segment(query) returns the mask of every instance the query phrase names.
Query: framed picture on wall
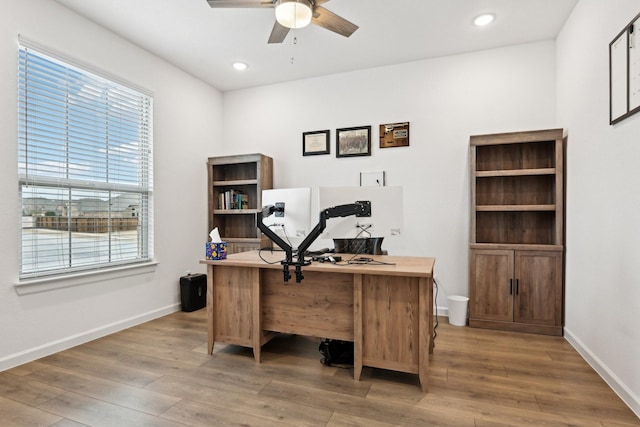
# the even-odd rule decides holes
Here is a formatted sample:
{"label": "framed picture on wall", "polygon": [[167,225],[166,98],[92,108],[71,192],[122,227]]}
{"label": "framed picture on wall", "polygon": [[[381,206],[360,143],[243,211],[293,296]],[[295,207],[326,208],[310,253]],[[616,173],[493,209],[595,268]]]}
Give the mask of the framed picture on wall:
{"label": "framed picture on wall", "polygon": [[303,156],[315,155],[330,154],[330,147],[329,143],[330,135],[330,130],[323,130],[319,131],[305,132],[303,134]]}
{"label": "framed picture on wall", "polygon": [[385,171],[381,171],[377,172],[360,172],[360,186],[386,186],[386,175]]}
{"label": "framed picture on wall", "polygon": [[336,157],[369,156],[371,155],[371,126],[361,126],[363,127],[342,128],[336,130]]}
{"label": "framed picture on wall", "polygon": [[396,147],[409,146],[409,122],[400,122],[402,123],[381,124],[379,130],[380,148]]}
{"label": "framed picture on wall", "polygon": [[633,19],[616,37],[609,45],[609,124],[613,125],[640,111],[640,49],[636,48],[640,45],[640,13],[633,18]]}

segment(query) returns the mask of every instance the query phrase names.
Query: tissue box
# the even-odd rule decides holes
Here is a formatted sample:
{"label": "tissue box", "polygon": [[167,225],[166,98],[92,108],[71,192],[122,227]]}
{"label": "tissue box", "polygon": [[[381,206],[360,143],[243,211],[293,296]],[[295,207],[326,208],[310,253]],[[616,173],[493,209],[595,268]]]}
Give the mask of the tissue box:
{"label": "tissue box", "polygon": [[221,260],[226,259],[227,255],[227,243],[225,242],[213,243],[215,242],[206,242],[206,260]]}

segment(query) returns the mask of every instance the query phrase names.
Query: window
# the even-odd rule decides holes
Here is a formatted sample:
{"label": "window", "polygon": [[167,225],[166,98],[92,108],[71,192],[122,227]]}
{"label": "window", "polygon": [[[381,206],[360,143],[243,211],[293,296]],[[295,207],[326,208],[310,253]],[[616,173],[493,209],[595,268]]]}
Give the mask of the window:
{"label": "window", "polygon": [[33,50],[29,47],[19,46],[18,57],[18,165],[21,206],[20,279],[26,279],[85,270],[92,270],[124,264],[145,262],[152,259],[152,100],[150,96]]}

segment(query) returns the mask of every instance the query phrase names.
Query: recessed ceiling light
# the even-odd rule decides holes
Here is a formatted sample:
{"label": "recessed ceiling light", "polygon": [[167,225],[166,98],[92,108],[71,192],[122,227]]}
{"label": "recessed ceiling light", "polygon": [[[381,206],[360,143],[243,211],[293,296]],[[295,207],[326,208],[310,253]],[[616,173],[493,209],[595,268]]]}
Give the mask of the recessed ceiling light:
{"label": "recessed ceiling light", "polygon": [[245,63],[241,62],[237,62],[233,63],[234,70],[235,69],[239,71],[243,71],[247,69],[248,67],[249,66]]}
{"label": "recessed ceiling light", "polygon": [[484,14],[479,16],[474,19],[474,24],[477,26],[485,26],[494,21],[495,17],[495,15],[491,14]]}

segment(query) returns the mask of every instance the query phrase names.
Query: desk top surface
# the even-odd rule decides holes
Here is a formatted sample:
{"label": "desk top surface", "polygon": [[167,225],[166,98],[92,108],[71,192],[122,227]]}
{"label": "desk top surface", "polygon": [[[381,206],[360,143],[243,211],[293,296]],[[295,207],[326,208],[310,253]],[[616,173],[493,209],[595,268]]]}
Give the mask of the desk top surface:
{"label": "desk top surface", "polygon": [[[358,258],[363,257],[373,260],[368,263],[346,263],[351,258],[355,256],[352,254],[334,254],[342,257],[342,261],[337,263],[325,262],[314,262],[302,267],[303,271],[322,271],[355,274],[386,275],[421,277],[432,277],[435,262],[435,258],[425,257],[392,256],[382,255],[370,255],[362,254],[354,257]],[[262,251],[253,251],[231,254],[224,260],[201,260],[200,263],[216,266],[241,266],[259,268],[282,269],[281,261],[285,258],[284,252],[264,250]],[[294,271],[294,266],[289,268]]]}

